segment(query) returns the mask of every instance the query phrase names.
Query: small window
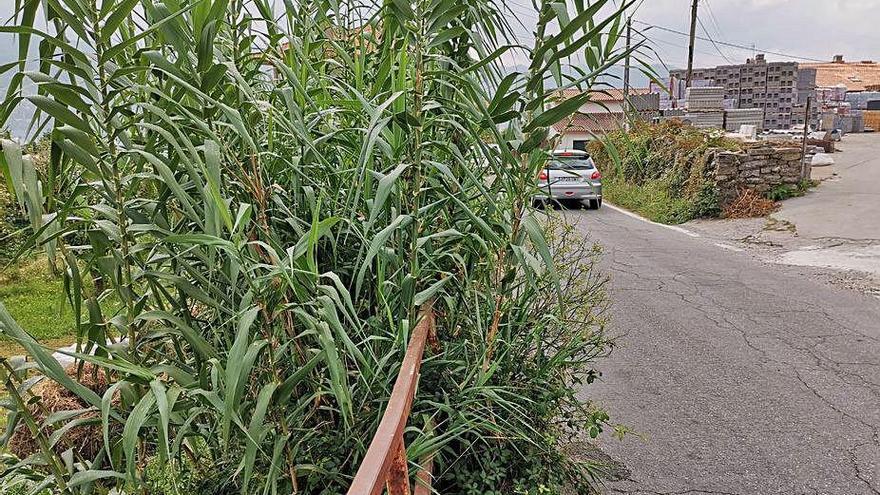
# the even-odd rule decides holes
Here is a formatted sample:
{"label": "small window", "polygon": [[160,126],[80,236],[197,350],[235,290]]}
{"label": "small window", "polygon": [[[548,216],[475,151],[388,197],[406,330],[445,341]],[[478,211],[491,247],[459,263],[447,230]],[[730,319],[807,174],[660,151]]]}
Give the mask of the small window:
{"label": "small window", "polygon": [[582,151],[586,151],[587,146],[589,141],[585,140],[574,140],[572,146],[573,149]]}

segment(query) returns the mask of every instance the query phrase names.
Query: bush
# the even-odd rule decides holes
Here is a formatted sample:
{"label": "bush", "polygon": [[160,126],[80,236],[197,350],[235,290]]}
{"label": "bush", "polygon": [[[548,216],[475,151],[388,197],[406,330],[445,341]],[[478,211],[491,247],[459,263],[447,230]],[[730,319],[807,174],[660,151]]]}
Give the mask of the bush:
{"label": "bush", "polygon": [[[581,430],[598,436],[609,416],[582,398],[581,386],[596,378],[592,363],[608,351],[602,328],[603,284],[592,272],[592,246],[567,251],[554,230],[528,204],[547,154],[541,148],[550,127],[573,110],[549,105],[556,90],[543,86],[556,73],[559,85],[585,86],[625,55],[606,42],[618,39],[622,9],[614,8],[608,20],[590,17],[603,4],[567,16],[544,0],[530,70],[502,77],[498,61],[510,32],[502,2],[373,2],[289,1],[279,21],[268,2],[122,2],[85,17],[63,2],[50,9],[53,43],[42,43],[44,59],[70,61],[23,74],[41,85],[41,98],[33,99],[52,119],[50,165],[43,171],[32,170],[15,143],[3,142],[9,166],[28,170],[29,249],[56,250],[76,323],[79,358],[108,373],[110,386],[100,394],[75,380],[0,306],[0,330],[28,351],[31,361],[0,368],[7,390],[23,399],[7,405],[14,430],[38,401],[31,378],[50,378],[77,398],[76,409],[44,416],[31,432],[40,450],[27,461],[54,491],[77,493],[176,491],[191,493],[345,493],[377,428],[420,311],[430,306],[437,314],[436,344],[428,349],[405,438],[411,462],[433,453],[438,487],[446,493],[514,491],[559,493],[569,483],[580,493],[591,491],[595,471],[588,463],[564,462],[559,442]],[[63,432],[84,420],[102,432],[99,452],[55,451]],[[562,53],[580,45],[592,52],[586,77],[563,81]],[[12,31],[30,33],[34,3],[24,6]],[[543,36],[547,27],[562,27],[566,35]]]}
{"label": "bush", "polygon": [[776,202],[763,196],[752,189],[742,188],[739,193],[736,199],[725,206],[722,213],[723,218],[746,218],[763,217],[773,212],[779,206]]}
{"label": "bush", "polygon": [[590,151],[610,187],[605,190],[609,201],[634,210],[655,221],[666,223],[682,223],[694,218],[719,216],[720,208],[713,181],[713,172],[710,168],[714,153],[720,150],[738,150],[741,146],[739,142],[724,137],[723,133],[697,129],[676,120],[669,120],[658,124],[638,123],[628,131],[620,130],[609,133],[601,140],[592,141]]}

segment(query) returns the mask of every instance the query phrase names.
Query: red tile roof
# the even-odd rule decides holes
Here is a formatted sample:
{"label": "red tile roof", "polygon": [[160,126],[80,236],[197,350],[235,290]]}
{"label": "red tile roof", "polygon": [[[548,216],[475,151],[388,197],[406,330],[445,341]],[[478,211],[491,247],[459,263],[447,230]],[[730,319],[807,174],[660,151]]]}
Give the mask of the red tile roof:
{"label": "red tile roof", "polygon": [[[598,102],[609,102],[616,101],[621,102],[624,100],[623,95],[623,90],[618,88],[608,88],[606,89],[601,89],[591,90],[592,95],[589,101]],[[564,100],[580,94],[584,92],[581,89],[571,88],[560,91]],[[647,88],[630,88],[630,94],[631,96],[651,94],[651,90]]]}
{"label": "red tile roof", "polygon": [[865,91],[867,86],[880,85],[880,64],[873,62],[860,62],[850,63],[800,63],[799,68],[813,68],[817,71],[816,81],[817,87],[831,87],[841,85],[846,86],[848,91]]}
{"label": "red tile roof", "polygon": [[559,133],[574,132],[580,132],[601,133],[619,129],[624,118],[622,113],[606,113],[575,114],[569,119],[565,119],[553,125],[554,130]]}

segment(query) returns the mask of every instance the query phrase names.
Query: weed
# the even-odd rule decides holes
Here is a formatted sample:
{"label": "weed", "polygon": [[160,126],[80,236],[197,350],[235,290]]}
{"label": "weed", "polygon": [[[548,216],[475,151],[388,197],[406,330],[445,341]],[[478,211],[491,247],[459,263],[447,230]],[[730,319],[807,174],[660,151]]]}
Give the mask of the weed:
{"label": "weed", "polygon": [[793,186],[787,185],[779,185],[768,191],[765,195],[766,198],[772,201],[782,201],[794,197],[801,196],[805,193],[799,189]]}
{"label": "weed", "polygon": [[777,203],[763,196],[752,189],[742,188],[737,198],[723,208],[722,215],[725,218],[750,218],[766,216],[774,211],[778,207]]}
{"label": "weed", "polygon": [[698,217],[717,217],[721,212],[710,165],[717,150],[738,150],[742,144],[718,134],[694,128],[675,120],[654,125],[641,123],[630,130],[609,133],[603,140],[591,143],[590,151],[606,179],[605,194],[609,201],[633,210],[655,221],[666,223],[682,223]]}
{"label": "weed", "polygon": [[785,184],[776,186],[765,194],[766,198],[773,201],[781,201],[795,197],[803,196],[808,190],[816,186],[818,183],[810,179],[804,179],[800,180],[796,185],[789,185]]}

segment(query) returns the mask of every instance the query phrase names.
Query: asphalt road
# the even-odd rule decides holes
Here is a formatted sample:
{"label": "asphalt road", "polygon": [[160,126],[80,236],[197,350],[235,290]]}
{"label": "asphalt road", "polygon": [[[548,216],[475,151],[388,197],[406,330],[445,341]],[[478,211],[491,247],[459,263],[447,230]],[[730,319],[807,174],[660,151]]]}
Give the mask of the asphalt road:
{"label": "asphalt road", "polygon": [[604,207],[598,211],[569,211],[565,214],[605,247],[602,269],[611,276],[612,319],[609,330],[618,337],[618,347],[601,366],[603,381],[585,388],[584,398],[598,401],[611,413],[613,419],[634,431],[621,442],[608,435],[601,437],[599,447],[631,472],[627,479],[608,484],[608,493],[661,494],[880,494],[880,300],[823,284],[797,274],[791,267],[764,264],[749,255],[720,247],[709,240],[645,222]]}
{"label": "asphalt road", "polygon": [[[796,224],[799,235],[813,239],[869,240],[880,241],[880,216],[875,213],[880,202],[880,133],[847,134],[837,146],[843,153],[833,153],[836,164],[828,168],[839,174],[835,179],[827,181],[806,196],[785,201],[781,210],[773,216]],[[813,177],[824,175],[826,168],[813,168]]]}

